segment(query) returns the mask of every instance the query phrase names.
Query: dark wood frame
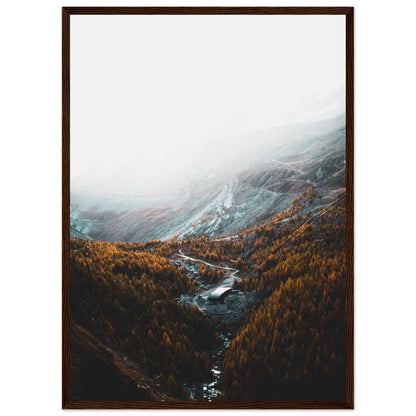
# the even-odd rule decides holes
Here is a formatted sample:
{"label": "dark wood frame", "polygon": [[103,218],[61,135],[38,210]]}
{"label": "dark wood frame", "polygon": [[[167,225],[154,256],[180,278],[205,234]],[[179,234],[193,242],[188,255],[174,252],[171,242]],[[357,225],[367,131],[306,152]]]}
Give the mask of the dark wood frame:
{"label": "dark wood frame", "polygon": [[[353,90],[354,74],[354,8],[350,7],[62,7],[62,14],[62,179],[62,407],[66,409],[80,409],[161,408],[224,408],[243,409],[250,408],[345,409],[354,409],[354,340],[353,336],[354,310],[353,274],[354,270],[354,202],[353,181],[354,143],[353,139],[354,119],[354,94]],[[260,401],[238,402],[160,402],[70,401],[70,310],[69,287],[70,277],[69,254],[70,232],[70,106],[70,15],[91,15],[196,14],[208,14],[212,15],[227,14],[247,14],[260,15],[264,14],[305,15],[346,15],[346,159],[347,251],[346,263],[347,267],[346,284],[346,401],[290,401],[268,402]]]}

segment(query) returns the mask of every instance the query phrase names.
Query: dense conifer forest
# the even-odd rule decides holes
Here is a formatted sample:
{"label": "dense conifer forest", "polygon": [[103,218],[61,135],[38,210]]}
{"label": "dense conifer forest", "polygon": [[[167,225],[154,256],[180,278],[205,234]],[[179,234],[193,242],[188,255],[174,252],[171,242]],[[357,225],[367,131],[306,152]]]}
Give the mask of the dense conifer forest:
{"label": "dense conifer forest", "polygon": [[[220,353],[222,374],[215,400],[343,400],[345,388],[345,312],[346,246],[345,193],[329,204],[321,203],[315,189],[311,188],[292,201],[290,208],[269,220],[238,233],[214,237],[202,236],[185,240],[151,241],[144,243],[117,243],[71,239],[70,269],[71,319],[77,330],[73,330],[75,347],[80,337],[95,347],[85,348],[74,347],[71,356],[73,368],[72,390],[79,393],[83,370],[78,363],[86,369],[98,350],[113,354],[105,362],[116,366],[128,380],[129,390],[137,381],[138,373],[142,379],[138,395],[131,394],[132,400],[186,400],[194,399],[191,387],[212,379],[213,353],[219,350],[223,333],[231,334],[229,345]],[[239,297],[251,292],[256,301],[247,305],[236,323],[229,324],[219,321],[193,304],[180,301],[185,296],[196,296],[202,289],[220,283],[231,270],[238,271],[239,279],[235,280],[232,289]],[[192,276],[180,256],[199,259]],[[104,400],[96,390],[93,397]]]}

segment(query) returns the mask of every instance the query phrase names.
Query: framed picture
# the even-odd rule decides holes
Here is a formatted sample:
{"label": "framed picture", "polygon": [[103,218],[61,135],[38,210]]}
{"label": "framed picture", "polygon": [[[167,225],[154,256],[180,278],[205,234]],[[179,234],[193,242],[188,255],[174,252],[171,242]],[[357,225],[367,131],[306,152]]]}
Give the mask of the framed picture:
{"label": "framed picture", "polygon": [[70,7],[63,10],[63,408],[353,408],[353,8],[206,8],[110,8]]}

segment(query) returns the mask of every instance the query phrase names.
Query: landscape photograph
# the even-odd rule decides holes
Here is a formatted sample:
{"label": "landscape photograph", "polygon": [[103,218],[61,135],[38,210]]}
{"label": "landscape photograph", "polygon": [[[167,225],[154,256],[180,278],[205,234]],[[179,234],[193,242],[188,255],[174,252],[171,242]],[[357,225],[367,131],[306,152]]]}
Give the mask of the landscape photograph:
{"label": "landscape photograph", "polygon": [[352,155],[347,157],[346,14],[308,15],[188,15],[71,15],[70,73],[69,228],[69,397],[72,402],[226,403],[231,402],[346,402],[347,358],[346,340],[348,255],[347,228],[348,195],[347,174]]}

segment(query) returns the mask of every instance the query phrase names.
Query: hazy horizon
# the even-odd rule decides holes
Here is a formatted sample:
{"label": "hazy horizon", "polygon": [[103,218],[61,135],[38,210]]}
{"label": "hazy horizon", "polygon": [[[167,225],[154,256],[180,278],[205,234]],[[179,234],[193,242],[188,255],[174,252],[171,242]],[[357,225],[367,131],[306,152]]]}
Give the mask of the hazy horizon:
{"label": "hazy horizon", "polygon": [[[110,27],[105,16],[71,16],[71,184],[100,183],[101,190],[131,192],[171,185],[198,172],[224,164],[238,153],[238,147],[251,146],[256,134],[293,123],[312,123],[345,113],[345,16],[278,16],[281,24],[276,25],[276,16],[208,16],[150,16],[130,18],[126,16],[111,16]],[[229,19],[233,19],[233,33],[229,33]],[[169,39],[161,35],[170,32]],[[301,37],[300,33],[308,33],[308,37]]]}

